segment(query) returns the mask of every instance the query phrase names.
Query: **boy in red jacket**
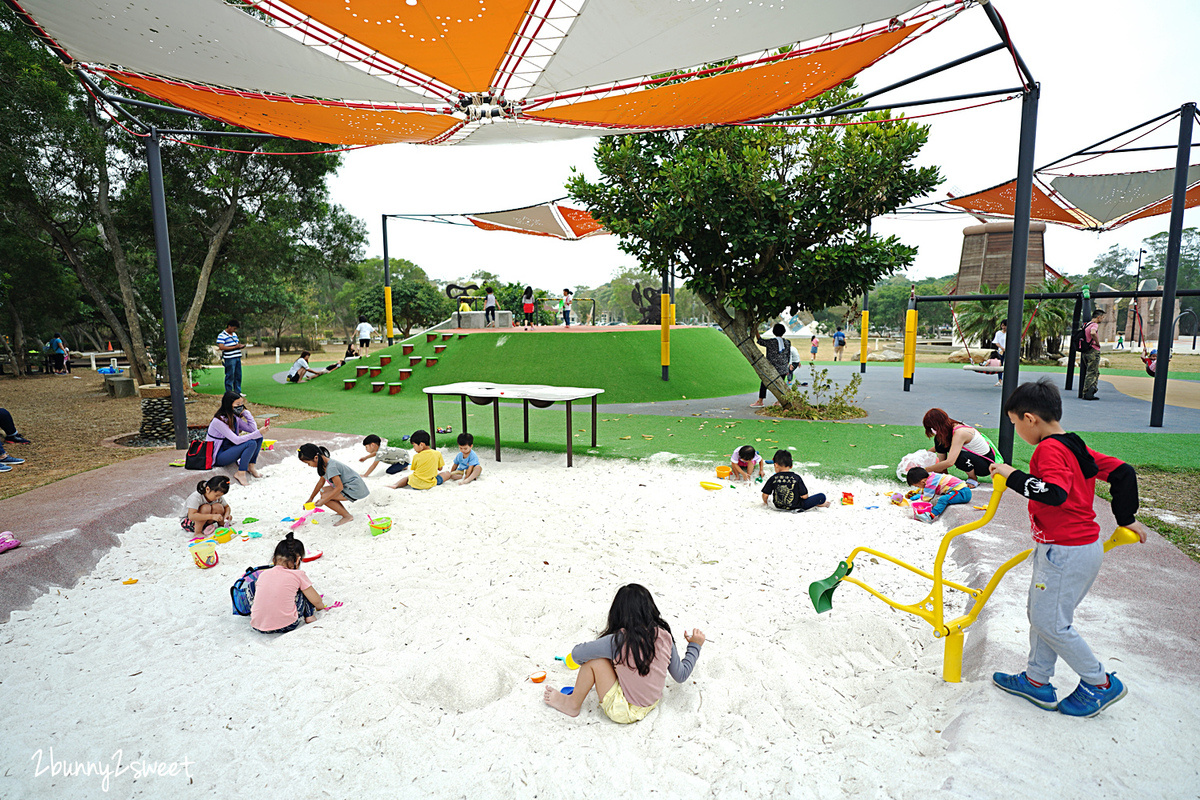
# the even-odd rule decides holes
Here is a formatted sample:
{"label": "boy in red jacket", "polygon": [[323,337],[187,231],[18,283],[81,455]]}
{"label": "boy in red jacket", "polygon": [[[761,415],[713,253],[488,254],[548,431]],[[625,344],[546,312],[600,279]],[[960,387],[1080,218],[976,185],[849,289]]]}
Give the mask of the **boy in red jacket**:
{"label": "boy in red jacket", "polygon": [[[1075,716],[1093,716],[1126,695],[1126,689],[1113,672],[1108,674],[1073,625],[1073,614],[1098,574],[1104,554],[1093,507],[1095,480],[1099,478],[1110,483],[1113,512],[1118,524],[1136,532],[1144,543],[1147,529],[1133,517],[1138,507],[1137,478],[1131,465],[1089,449],[1078,435],[1065,432],[1060,423],[1062,407],[1059,391],[1047,378],[1017,387],[1004,407],[1021,439],[1035,446],[1028,474],[996,461],[989,472],[1005,476],[1007,487],[1029,498],[1029,513],[1035,545],[1027,611],[1030,622],[1030,652],[1026,671],[1019,674],[994,673],[993,682],[1002,690],[1023,697],[1041,708]],[[1059,656],[1082,678],[1074,692],[1060,702],[1050,681]]]}

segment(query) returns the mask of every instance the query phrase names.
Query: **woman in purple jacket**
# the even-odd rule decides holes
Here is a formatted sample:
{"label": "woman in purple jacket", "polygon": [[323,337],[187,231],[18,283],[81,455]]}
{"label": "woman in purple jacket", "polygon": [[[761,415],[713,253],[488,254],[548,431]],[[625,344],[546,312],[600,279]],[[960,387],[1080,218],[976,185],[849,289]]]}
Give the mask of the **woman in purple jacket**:
{"label": "woman in purple jacket", "polygon": [[216,466],[225,466],[236,461],[239,468],[233,477],[242,485],[248,485],[247,472],[254,477],[262,477],[255,465],[263,439],[263,433],[269,429],[270,419],[261,427],[257,427],[254,418],[246,408],[245,400],[239,393],[227,392],[223,396],[221,405],[208,426],[206,441],[215,442],[214,462]]}

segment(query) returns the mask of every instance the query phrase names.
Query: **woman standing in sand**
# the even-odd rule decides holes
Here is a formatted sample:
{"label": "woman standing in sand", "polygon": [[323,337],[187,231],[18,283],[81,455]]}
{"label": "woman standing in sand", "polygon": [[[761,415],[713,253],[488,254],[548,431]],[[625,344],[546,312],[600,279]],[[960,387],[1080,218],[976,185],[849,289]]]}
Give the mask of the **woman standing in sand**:
{"label": "woman standing in sand", "polygon": [[269,418],[262,427],[257,427],[254,418],[247,409],[245,399],[238,393],[226,392],[218,409],[208,427],[206,441],[215,442],[214,466],[224,466],[237,462],[238,468],[233,478],[243,485],[248,485],[247,473],[256,478],[261,476],[255,465],[263,440],[263,433],[269,429]]}

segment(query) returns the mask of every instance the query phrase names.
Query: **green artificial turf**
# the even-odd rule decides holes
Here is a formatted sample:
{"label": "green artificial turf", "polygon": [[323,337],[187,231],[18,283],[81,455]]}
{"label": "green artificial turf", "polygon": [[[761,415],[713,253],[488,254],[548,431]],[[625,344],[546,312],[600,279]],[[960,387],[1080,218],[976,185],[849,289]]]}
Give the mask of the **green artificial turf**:
{"label": "green artificial turf", "polygon": [[[602,403],[643,402],[747,393],[757,388],[757,379],[742,357],[719,331],[704,329],[673,330],[671,382],[660,381],[657,331],[613,333],[471,333],[466,339],[449,341],[436,366],[415,365],[399,396],[370,392],[371,380],[397,381],[397,369],[409,366],[400,344],[374,353],[356,364],[379,365],[379,355],[390,354],[394,359],[379,378],[360,377],[354,390],[342,390],[342,379],[356,376],[352,365],[298,386],[275,381],[272,376],[288,368],[286,364],[243,366],[243,389],[251,402],[323,412],[324,416],[285,427],[363,435],[374,433],[396,442],[414,430],[429,427],[425,386],[469,380],[603,387]],[[776,449],[791,449],[796,462],[820,464],[806,469],[828,476],[894,476],[894,466],[904,454],[929,446],[920,426],[763,419],[741,420],[630,414],[599,414],[596,449],[592,452],[590,402],[574,404],[572,437],[576,453],[638,459],[669,452],[689,461],[724,463],[735,448],[750,443],[769,457]],[[1200,434],[1085,433],[1089,445],[1135,464],[1200,470]],[[501,443],[503,450],[523,448],[556,452],[566,451],[565,405],[530,410],[530,443],[522,443],[522,405],[501,402]],[[482,451],[493,447],[492,407],[467,404],[468,426]],[[461,431],[461,407],[456,398],[435,403],[436,426],[452,425],[456,434]],[[216,395],[223,390],[223,371],[211,368],[201,375],[199,391]],[[1014,453],[1018,465],[1027,465],[1032,448],[1017,440]],[[421,336],[413,354],[432,357],[434,347]],[[438,444],[449,445],[454,438],[445,436]],[[996,442],[995,429],[983,431]]]}

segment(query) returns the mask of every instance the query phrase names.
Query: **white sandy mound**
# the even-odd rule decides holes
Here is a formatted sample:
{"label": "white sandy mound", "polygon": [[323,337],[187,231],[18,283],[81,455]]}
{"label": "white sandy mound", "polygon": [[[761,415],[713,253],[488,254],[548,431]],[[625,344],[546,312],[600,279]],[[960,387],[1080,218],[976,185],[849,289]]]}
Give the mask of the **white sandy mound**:
{"label": "white sandy mound", "polygon": [[[1095,720],[1068,720],[1001,693],[978,670],[959,685],[941,681],[941,645],[926,624],[850,586],[840,587],[831,613],[816,615],[806,592],[857,545],[869,545],[928,569],[943,528],[911,521],[876,493],[895,484],[808,479],[811,491],[855,493],[856,505],[789,515],[765,509],[756,486],[704,491],[712,470],[666,463],[579,459],[567,470],[562,455],[507,452],[499,465],[485,451],[482,480],[424,491],[384,489],[391,476],[371,476],[372,496],[352,506],[356,521],[335,529],[328,513],[299,535],[325,557],[304,567],[320,592],[347,605],[288,635],[264,636],[230,613],[229,586],[245,567],[264,564],[315,481],[313,470],[294,460],[265,469],[268,477],[230,495],[236,518],[257,517],[264,539],[223,545],[216,569],[194,568],[175,518],[156,518],[133,527],[78,587],[52,591],[0,629],[4,737],[0,796],[25,798],[266,796],[273,797],[802,797],[1162,797],[1196,784],[1196,689],[1184,694],[1131,653],[1123,666],[1140,676],[1128,699]],[[668,685],[660,706],[642,723],[618,727],[589,698],[579,719],[570,719],[542,704],[543,688],[572,682],[574,674],[553,659],[601,629],[615,589],[628,581],[649,586],[683,650],[682,630],[699,626],[709,637],[691,680]],[[1023,577],[1019,569],[992,602],[1012,660],[995,668],[1021,669]],[[915,602],[929,590],[924,579],[863,556],[855,574],[898,599]],[[366,514],[394,519],[390,533],[371,537]],[[1176,730],[1160,728],[1160,710],[1179,714]],[[526,680],[536,668],[551,673],[546,685]],[[947,563],[947,577],[968,580],[962,568]],[[951,594],[953,615],[966,608],[961,595]],[[161,763],[164,774],[136,775]]]}

